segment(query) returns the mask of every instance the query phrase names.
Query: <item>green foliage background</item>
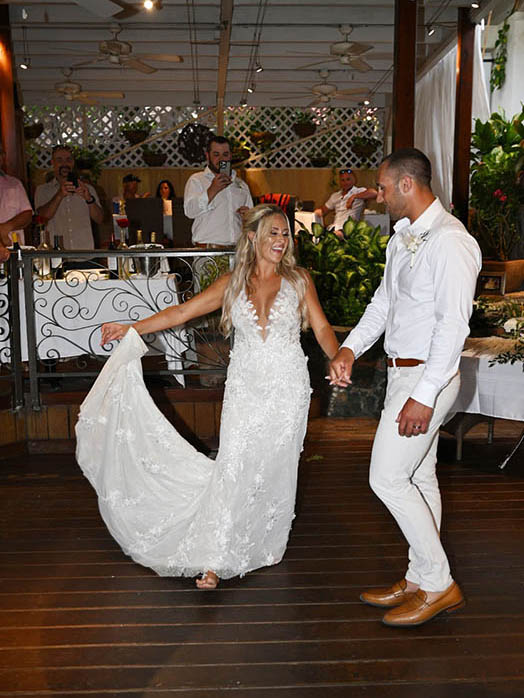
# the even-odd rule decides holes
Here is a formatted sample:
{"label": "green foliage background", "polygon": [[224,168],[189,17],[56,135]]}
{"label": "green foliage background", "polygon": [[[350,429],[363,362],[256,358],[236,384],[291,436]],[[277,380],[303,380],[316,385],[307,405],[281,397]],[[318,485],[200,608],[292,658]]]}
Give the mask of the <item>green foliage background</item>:
{"label": "green foliage background", "polygon": [[330,323],[334,325],[354,326],[360,318],[382,278],[385,265],[385,250],[389,237],[380,235],[380,227],[374,228],[364,221],[356,222],[350,218],[343,227],[345,239],[341,240],[334,234],[319,224],[313,223],[311,233],[301,223],[301,230],[298,237],[299,263],[309,271],[314,281],[322,307]]}

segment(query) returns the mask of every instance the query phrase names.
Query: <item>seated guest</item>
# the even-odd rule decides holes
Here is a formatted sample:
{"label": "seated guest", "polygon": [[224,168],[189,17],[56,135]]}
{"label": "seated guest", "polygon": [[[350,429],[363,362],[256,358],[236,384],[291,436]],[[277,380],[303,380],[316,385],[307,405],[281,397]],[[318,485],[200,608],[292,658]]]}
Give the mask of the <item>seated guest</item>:
{"label": "seated guest", "polygon": [[172,184],[169,180],[165,179],[158,184],[156,192],[156,198],[162,198],[163,202],[163,211],[164,215],[172,215],[172,202],[176,196],[174,188]]}
{"label": "seated guest", "polygon": [[[19,244],[24,245],[24,233],[23,228],[31,222],[32,216],[32,209],[23,185],[21,181],[5,172],[6,159],[4,148],[0,144],[0,245],[4,248],[12,244],[12,233],[17,232]],[[8,258],[8,253],[0,251],[0,262],[3,257]]]}
{"label": "seated guest", "polygon": [[370,199],[376,199],[377,195],[377,190],[364,187],[358,187],[356,177],[351,169],[346,168],[339,171],[339,181],[341,189],[333,193],[327,201],[322,207],[315,210],[315,214],[322,217],[330,211],[335,210],[334,229],[336,236],[343,237],[342,229],[344,224],[350,217],[357,221],[361,218],[365,205],[365,200]]}
{"label": "seated guest", "polygon": [[50,182],[37,186],[35,193],[35,207],[39,215],[47,221],[47,226],[52,242],[55,235],[63,237],[63,245],[66,250],[94,249],[94,242],[91,221],[100,224],[103,219],[103,212],[96,192],[93,186],[81,180],[76,180],[73,172],[75,164],[73,154],[69,146],[60,144],[53,149],[51,160],[55,177]]}

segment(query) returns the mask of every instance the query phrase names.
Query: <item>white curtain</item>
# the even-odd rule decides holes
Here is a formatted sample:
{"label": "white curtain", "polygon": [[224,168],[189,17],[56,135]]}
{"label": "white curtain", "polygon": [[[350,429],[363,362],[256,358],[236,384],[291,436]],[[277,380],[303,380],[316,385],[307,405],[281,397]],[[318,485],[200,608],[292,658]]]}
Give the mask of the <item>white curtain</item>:
{"label": "white curtain", "polygon": [[[415,131],[414,138],[415,146],[427,154],[433,165],[433,190],[447,209],[450,205],[452,190],[454,134],[456,84],[456,71],[457,49],[456,44],[441,60],[417,81],[415,108]],[[486,120],[489,116],[489,101],[483,73],[481,50],[481,29],[477,25],[475,35],[475,44],[473,80],[472,117]]]}

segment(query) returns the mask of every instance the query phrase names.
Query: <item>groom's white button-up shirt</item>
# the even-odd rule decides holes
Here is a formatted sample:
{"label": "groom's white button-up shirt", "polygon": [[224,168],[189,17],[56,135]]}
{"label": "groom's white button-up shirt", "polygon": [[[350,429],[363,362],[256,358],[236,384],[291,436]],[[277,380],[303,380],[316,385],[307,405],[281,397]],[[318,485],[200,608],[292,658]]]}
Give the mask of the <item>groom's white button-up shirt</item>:
{"label": "groom's white button-up shirt", "polygon": [[403,218],[394,225],[395,235],[391,238],[386,251],[386,265],[383,279],[361,319],[341,346],[351,348],[357,358],[369,348],[385,332],[384,348],[388,356],[394,358],[413,358],[425,361],[425,368],[410,397],[432,408],[439,393],[457,372],[464,341],[469,333],[469,324],[477,277],[481,267],[481,253],[477,243],[460,221],[445,210],[439,200],[435,200],[410,226],[409,219]]}

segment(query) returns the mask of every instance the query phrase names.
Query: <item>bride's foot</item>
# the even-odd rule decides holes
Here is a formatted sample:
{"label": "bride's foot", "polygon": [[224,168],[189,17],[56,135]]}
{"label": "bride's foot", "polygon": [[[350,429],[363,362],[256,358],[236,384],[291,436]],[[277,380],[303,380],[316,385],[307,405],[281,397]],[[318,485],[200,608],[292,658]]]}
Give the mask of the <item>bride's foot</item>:
{"label": "bride's foot", "polygon": [[200,589],[214,589],[217,587],[219,580],[218,576],[214,572],[209,570],[198,579],[196,579],[196,586]]}

